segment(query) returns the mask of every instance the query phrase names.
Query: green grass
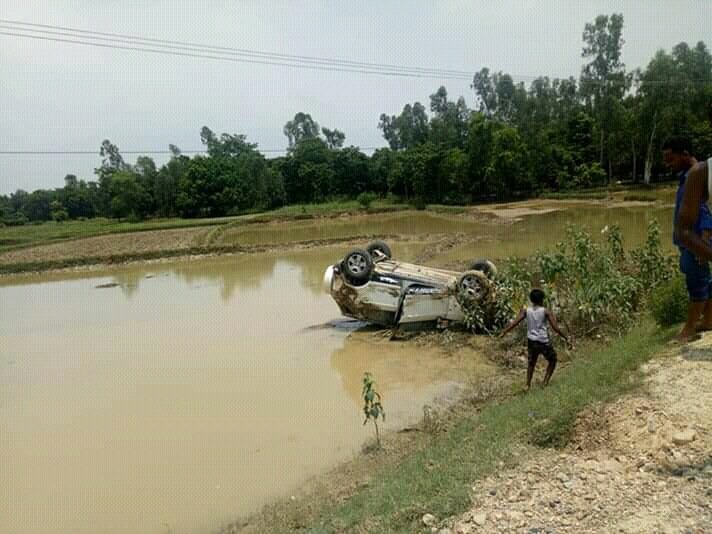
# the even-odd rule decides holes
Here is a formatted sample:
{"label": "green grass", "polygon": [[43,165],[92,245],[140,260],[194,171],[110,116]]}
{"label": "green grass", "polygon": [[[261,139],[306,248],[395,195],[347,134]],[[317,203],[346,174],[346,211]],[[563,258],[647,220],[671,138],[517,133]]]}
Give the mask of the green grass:
{"label": "green grass", "polygon": [[465,205],[449,205],[431,204],[427,206],[426,210],[438,213],[451,214],[455,215],[465,213],[469,210]]}
{"label": "green grass", "polygon": [[365,212],[376,213],[386,211],[394,211],[408,209],[409,205],[391,202],[383,199],[376,199],[368,209],[364,209],[356,200],[333,201],[316,204],[299,204],[286,206],[264,214],[276,217],[297,217],[301,215],[311,215],[315,216],[330,215],[344,213]]}
{"label": "green grass", "polygon": [[[423,528],[419,521],[424,513],[431,513],[441,519],[464,512],[470,504],[469,489],[474,481],[492,472],[499,461],[509,461],[513,447],[525,443],[543,446],[560,446],[569,439],[577,413],[593,403],[609,400],[639,384],[638,366],[648,360],[663,344],[670,334],[653,328],[649,320],[614,342],[607,347],[579,357],[571,364],[555,373],[551,386],[545,390],[536,390],[528,395],[520,395],[484,408],[478,416],[465,416],[457,420],[447,433],[434,439],[432,444],[382,473],[365,489],[359,492],[345,502],[322,511],[320,519],[314,523],[311,532],[340,532],[361,528],[376,532],[415,532]],[[436,465],[435,469],[428,469],[427,465]]]}

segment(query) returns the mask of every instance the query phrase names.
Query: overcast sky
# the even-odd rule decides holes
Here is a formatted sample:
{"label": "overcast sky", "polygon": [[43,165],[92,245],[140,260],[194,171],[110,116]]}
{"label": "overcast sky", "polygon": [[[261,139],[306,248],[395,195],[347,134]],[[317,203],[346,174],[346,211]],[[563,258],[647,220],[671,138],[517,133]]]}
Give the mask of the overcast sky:
{"label": "overcast sky", "polygon": [[[523,76],[578,77],[581,67],[581,36],[584,24],[602,13],[624,13],[624,61],[629,68],[645,66],[657,49],[669,49],[679,41],[712,43],[712,0],[565,1],[561,0],[482,1],[450,0],[253,1],[105,0],[63,1],[1,0],[0,18],[84,29],[275,52],[412,66],[455,69],[473,73],[485,66]],[[205,124],[215,131],[245,134],[262,149],[282,149],[287,145],[281,127],[299,111],[309,112],[322,126],[339,128],[347,134],[346,143],[364,147],[385,145],[377,126],[380,113],[398,113],[405,103],[419,100],[427,105],[429,95],[444,84],[453,98],[463,94],[471,106],[474,99],[467,80],[419,79],[246,64],[49,42],[0,35],[0,150],[95,150],[106,137],[124,150],[165,150],[170,142],[186,150],[201,148],[199,130]],[[0,193],[61,186],[67,172],[91,181],[99,155],[0,155]],[[167,157],[158,155],[155,160],[161,164]]]}

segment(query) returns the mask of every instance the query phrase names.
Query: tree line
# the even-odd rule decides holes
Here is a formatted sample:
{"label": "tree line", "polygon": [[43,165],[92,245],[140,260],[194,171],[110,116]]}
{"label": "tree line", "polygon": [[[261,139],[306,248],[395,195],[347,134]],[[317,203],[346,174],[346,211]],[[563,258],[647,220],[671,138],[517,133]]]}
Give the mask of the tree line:
{"label": "tree line", "polygon": [[125,162],[118,147],[106,139],[100,147],[101,166],[95,170],[96,180],[88,181],[67,174],[63,188],[0,195],[0,222],[7,224],[101,216],[134,219],[158,216],[213,217],[269,209],[289,204],[353,198],[367,192],[420,205],[431,203],[463,204],[489,199],[523,198],[544,191],[563,191],[604,185],[616,180],[650,183],[666,175],[658,152],[663,139],[673,133],[690,135],[698,156],[712,156],[712,55],[703,41],[691,46],[683,41],[670,51],[659,50],[644,69],[627,70],[622,60],[623,16],[602,14],[584,27],[582,56],[585,61],[579,78],[553,79],[542,75],[527,86],[506,73],[483,68],[473,76],[474,109],[467,106],[465,98],[451,99],[444,85],[430,95],[428,107],[419,102],[407,103],[398,115],[381,114],[378,125],[388,145],[368,156],[355,146],[345,146],[345,133],[320,126],[309,113],[299,112],[283,128],[289,147],[285,156],[268,159],[243,134],[217,134],[205,126],[199,133],[207,153],[188,158],[170,144],[171,159],[159,169],[151,157],[140,156],[133,165]]}

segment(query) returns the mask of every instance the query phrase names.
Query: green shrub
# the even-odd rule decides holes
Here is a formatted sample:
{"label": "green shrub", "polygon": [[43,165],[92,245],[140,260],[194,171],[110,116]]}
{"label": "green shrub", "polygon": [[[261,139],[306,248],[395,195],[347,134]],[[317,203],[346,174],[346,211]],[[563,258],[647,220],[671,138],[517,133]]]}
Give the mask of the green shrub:
{"label": "green shrub", "polygon": [[360,193],[357,198],[357,201],[362,208],[368,209],[377,198],[377,196],[375,193],[367,192]]}
{"label": "green shrub", "polygon": [[421,197],[416,197],[412,202],[413,207],[417,210],[425,210],[427,206],[425,200]]}
{"label": "green shrub", "polygon": [[623,245],[622,234],[618,226],[606,227],[602,232],[606,239],[605,243],[597,243],[587,231],[572,227],[567,228],[566,238],[551,251],[537,253],[533,258],[506,263],[494,282],[496,298],[485,304],[463,305],[466,325],[475,332],[492,333],[500,330],[527,301],[529,290],[536,285],[547,294],[547,306],[551,308],[571,334],[579,338],[606,331],[622,333],[629,327],[643,309],[651,291],[670,280],[674,271],[672,262],[662,251],[659,226],[655,220],[650,222],[646,242],[639,248],[627,253]]}
{"label": "green shrub", "polygon": [[575,176],[573,182],[574,187],[580,188],[581,187],[590,187],[604,184],[606,180],[606,173],[598,162],[588,164],[584,163],[576,168]]}
{"label": "green shrub", "polygon": [[29,219],[22,213],[18,212],[10,215],[6,215],[1,221],[7,226],[21,226],[29,223]]}
{"label": "green shrub", "polygon": [[681,276],[676,276],[666,282],[659,285],[653,292],[650,299],[650,306],[652,314],[656,322],[661,326],[665,327],[673,325],[686,320],[688,301],[688,295],[684,280]]}

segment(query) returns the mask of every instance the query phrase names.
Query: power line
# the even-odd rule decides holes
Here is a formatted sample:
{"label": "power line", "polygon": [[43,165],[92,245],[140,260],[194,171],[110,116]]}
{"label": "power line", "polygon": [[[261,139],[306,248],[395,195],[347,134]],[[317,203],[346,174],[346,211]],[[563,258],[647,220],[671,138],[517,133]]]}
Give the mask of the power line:
{"label": "power line", "polygon": [[[0,19],[0,23],[37,28],[47,28],[53,30],[60,30],[71,33],[70,36],[78,37],[95,36],[102,36],[140,42],[167,45],[174,45],[208,51],[292,61],[312,62],[322,64],[363,67],[371,69],[377,68],[381,69],[440,74],[451,74],[471,77],[472,73],[468,71],[449,69],[422,67],[417,66],[413,67],[391,64],[365,62],[313,56],[287,54],[232,47],[208,45],[192,42],[161,39],[125,34],[92,31],[68,27],[24,22],[5,19]],[[32,30],[28,28],[8,28],[13,30],[40,31],[44,30]],[[83,34],[85,35],[71,35],[71,34]]]}
{"label": "power line", "polygon": [[[100,156],[99,150],[0,150],[0,155],[93,155]],[[139,155],[148,154],[172,154],[173,152],[169,150],[119,150],[121,154]],[[260,149],[259,147],[255,150],[262,153],[286,153],[289,149],[278,149],[274,148],[268,149]],[[184,150],[180,149],[179,154],[200,154],[207,153],[207,150]],[[355,147],[362,151],[376,150],[383,147],[367,146],[369,147]]]}
{"label": "power line", "polygon": [[0,31],[0,35],[19,37],[48,41],[70,43],[103,48],[129,50],[168,55],[227,61],[239,63],[244,63],[270,65],[325,71],[346,72],[361,74],[371,74],[415,78],[424,78],[455,79],[468,81],[472,78],[456,75],[440,75],[423,73],[376,70],[371,70],[301,63],[293,63],[236,57],[176,51],[158,48],[147,48],[143,46],[127,46],[115,44],[109,44],[56,37],[51,37],[18,33],[14,32]]}
{"label": "power line", "polygon": [[[279,53],[232,47],[208,45],[194,42],[161,39],[125,34],[94,31],[55,25],[32,23],[8,19],[0,19],[0,29],[11,30],[0,33],[2,35],[100,47],[139,51],[153,53],[210,59],[331,71],[423,78],[444,78],[471,81],[473,76],[469,71],[424,67],[410,67],[392,64],[375,63],[311,56]],[[633,79],[629,82],[633,85],[677,85],[710,84],[712,80],[682,80],[678,79],[656,80]],[[586,80],[581,83],[587,84],[618,85],[627,83],[623,80]],[[513,79],[533,81],[542,77],[540,76],[509,74]],[[52,35],[74,38],[70,39],[46,37]],[[116,45],[94,42],[98,40],[120,44]],[[30,32],[41,35],[23,33],[15,33],[19,31]]]}

